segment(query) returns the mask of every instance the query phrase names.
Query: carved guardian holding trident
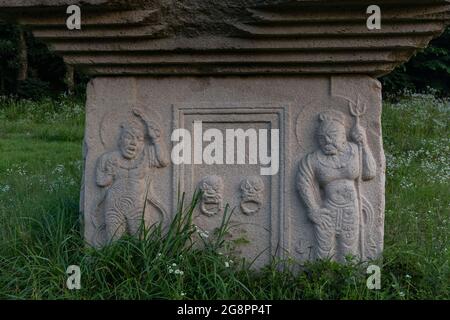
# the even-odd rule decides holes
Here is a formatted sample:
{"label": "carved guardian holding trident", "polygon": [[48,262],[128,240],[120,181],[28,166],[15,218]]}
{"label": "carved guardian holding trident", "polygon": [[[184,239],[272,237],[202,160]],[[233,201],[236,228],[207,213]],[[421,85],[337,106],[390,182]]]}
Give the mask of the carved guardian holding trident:
{"label": "carved guardian holding trident", "polygon": [[[121,125],[119,142],[117,150],[103,154],[98,160],[96,170],[96,183],[103,191],[103,197],[97,209],[94,223],[98,228],[99,238],[103,233],[103,241],[110,242],[119,238],[125,234],[136,235],[143,224],[146,203],[149,199],[149,190],[150,186],[149,175],[151,168],[160,168],[168,165],[166,150],[160,145],[161,131],[155,123],[149,119],[141,109],[133,109],[133,117]],[[159,203],[153,203],[157,208]]]}
{"label": "carved guardian holding trident", "polygon": [[308,213],[309,218],[313,225],[316,243],[314,250],[316,259],[323,259],[330,258],[340,261],[345,261],[346,256],[351,255],[364,259],[370,255],[365,248],[366,239],[365,232],[366,225],[364,216],[373,212],[369,203],[361,194],[361,182],[373,179],[376,174],[376,163],[367,142],[366,134],[359,124],[359,117],[364,113],[364,109],[359,106],[350,104],[351,113],[356,119],[350,135],[352,142],[347,140],[345,115],[338,111],[327,111],[318,115],[319,124],[317,135],[320,148],[304,157],[300,162],[297,180],[298,190]]}

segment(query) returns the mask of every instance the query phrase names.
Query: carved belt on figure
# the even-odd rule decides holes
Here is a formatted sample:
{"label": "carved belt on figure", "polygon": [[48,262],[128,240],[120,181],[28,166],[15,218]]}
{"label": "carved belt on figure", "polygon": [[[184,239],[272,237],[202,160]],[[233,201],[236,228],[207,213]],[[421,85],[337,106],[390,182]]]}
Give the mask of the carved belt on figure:
{"label": "carved belt on figure", "polygon": [[357,204],[353,202],[342,204],[338,204],[329,199],[327,202],[327,208],[334,213],[333,215],[335,218],[335,229],[336,233],[347,232],[352,231],[353,227],[356,223],[357,215]]}

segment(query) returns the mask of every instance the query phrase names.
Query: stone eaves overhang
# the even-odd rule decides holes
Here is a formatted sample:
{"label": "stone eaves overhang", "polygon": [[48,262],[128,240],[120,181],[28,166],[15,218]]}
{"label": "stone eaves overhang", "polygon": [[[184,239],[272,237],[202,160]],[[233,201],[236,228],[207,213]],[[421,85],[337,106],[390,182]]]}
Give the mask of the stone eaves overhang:
{"label": "stone eaves overhang", "polygon": [[[259,0],[150,0],[133,1],[119,0],[14,0],[0,0],[0,17],[17,22],[32,31],[35,37],[45,42],[69,64],[82,68],[89,74],[101,76],[138,75],[200,75],[309,74],[365,74],[376,77],[389,73],[398,65],[408,60],[419,49],[426,47],[429,41],[441,34],[450,20],[450,0],[378,0],[374,2],[382,8],[382,30],[367,30],[366,23],[368,16],[365,9],[375,1],[369,0],[294,0],[289,1]],[[82,9],[82,30],[68,30],[66,26],[66,7],[77,3]]]}

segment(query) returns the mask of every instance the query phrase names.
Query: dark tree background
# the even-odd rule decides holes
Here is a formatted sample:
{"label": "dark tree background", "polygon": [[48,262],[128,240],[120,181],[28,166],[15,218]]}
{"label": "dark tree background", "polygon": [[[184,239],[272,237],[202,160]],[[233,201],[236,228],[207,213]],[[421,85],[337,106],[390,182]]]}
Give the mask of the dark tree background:
{"label": "dark tree background", "polygon": [[381,79],[384,89],[387,94],[393,94],[402,91],[406,89],[414,91],[425,91],[429,87],[436,89],[440,95],[450,96],[450,26],[440,37],[432,41],[429,47],[416,54],[409,62],[398,67],[390,74]]}
{"label": "dark tree background", "polygon": [[73,71],[71,67],[66,65],[61,58],[48,50],[45,44],[35,40],[29,33],[14,25],[4,22],[0,22],[0,95],[16,95],[22,98],[38,99],[47,96],[53,96],[58,95],[64,92],[79,94],[83,93],[87,78],[81,74]]}
{"label": "dark tree background", "polygon": [[18,29],[11,25],[3,23],[0,23],[0,93],[7,93],[12,92],[15,88],[18,75],[19,63],[17,58],[18,54],[18,42],[19,34]]}
{"label": "dark tree background", "polygon": [[[38,42],[28,33],[13,25],[0,22],[0,95],[16,95],[20,97],[38,99],[43,96],[51,96],[66,92],[83,93],[88,78],[76,72],[64,64],[63,60],[49,51],[44,44]],[[389,96],[407,89],[413,91],[425,91],[428,87],[432,87],[441,95],[450,97],[450,28],[439,38],[434,40],[428,48],[420,52],[406,64],[400,66],[390,74],[381,79],[384,86],[384,93]],[[26,40],[24,44],[20,39]]]}

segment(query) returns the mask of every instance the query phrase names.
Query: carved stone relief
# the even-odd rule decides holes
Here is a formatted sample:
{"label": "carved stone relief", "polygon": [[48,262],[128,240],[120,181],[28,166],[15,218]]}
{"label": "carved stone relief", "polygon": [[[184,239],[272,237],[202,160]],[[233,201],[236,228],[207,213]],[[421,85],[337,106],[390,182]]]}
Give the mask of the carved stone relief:
{"label": "carved stone relief", "polygon": [[369,202],[362,194],[362,184],[366,181],[374,179],[377,173],[377,166],[371,150],[368,144],[365,130],[361,127],[359,119],[365,112],[365,108],[359,103],[355,104],[350,102],[350,115],[355,118],[354,123],[350,131],[350,140],[347,136],[347,116],[339,111],[331,110],[320,113],[317,118],[318,122],[316,137],[319,148],[311,153],[307,154],[300,162],[297,179],[297,185],[299,193],[307,210],[307,215],[313,226],[315,242],[314,247],[314,255],[316,259],[325,259],[330,258],[340,261],[345,261],[346,256],[351,255],[363,259],[370,258],[373,254],[373,246],[370,235],[365,234],[370,231],[373,220],[374,210]]}
{"label": "carved stone relief", "polygon": [[314,243],[308,238],[301,237],[295,247],[295,250],[299,256],[301,260],[310,260],[313,258],[314,250]]}
{"label": "carved stone relief", "polygon": [[[230,224],[226,239],[236,254],[254,262],[255,269],[267,265],[273,257],[282,260],[290,258],[300,262],[326,256],[341,260],[348,253],[377,258],[382,252],[383,226],[384,157],[382,151],[380,124],[381,102],[376,80],[359,77],[308,78],[212,79],[157,78],[140,78],[129,84],[129,79],[113,78],[108,81],[94,80],[89,95],[100,97],[89,102],[86,138],[85,196],[84,201],[85,233],[88,244],[99,247],[124,235],[136,234],[142,224],[147,227],[160,221],[167,228],[178,211],[179,196],[184,192],[188,202],[198,189],[204,192],[193,215],[192,223],[211,235],[222,225],[225,209],[229,205]],[[214,128],[223,134],[225,152],[227,130],[257,130],[258,164],[249,163],[251,139],[245,139],[245,164],[228,164],[188,163],[165,165],[164,148],[174,147],[179,142],[171,141],[171,132],[182,127],[196,137],[195,123],[202,122],[202,133]],[[270,166],[260,160],[260,155],[272,157],[270,136],[260,145],[262,131],[279,130],[279,169],[276,175],[261,176],[261,169]],[[354,97],[359,92],[370,107],[365,115],[354,105],[352,115],[345,97]],[[195,144],[191,143],[191,156],[195,155]],[[236,95],[231,103],[229,98],[232,93]],[[141,109],[133,112],[132,105]],[[235,137],[234,146],[241,142]],[[116,94],[123,88],[123,95]]]}
{"label": "carved stone relief", "polygon": [[152,196],[151,185],[151,169],[167,167],[168,163],[166,151],[160,142],[162,132],[158,125],[153,121],[140,109],[132,109],[133,115],[119,126],[120,134],[116,150],[104,153],[97,161],[95,172],[96,185],[101,189],[100,199],[95,205],[94,214],[92,218],[96,231],[96,241],[98,246],[118,239],[126,234],[137,236],[142,226],[149,227],[148,222],[153,220],[147,217],[146,208],[147,204],[156,207],[160,215],[166,214],[163,206]]}
{"label": "carved stone relief", "polygon": [[[186,164],[174,166],[173,185],[178,187],[189,195],[193,195],[197,189],[201,189],[205,178],[209,176],[220,176],[222,211],[217,213],[211,208],[205,208],[205,201],[200,200],[194,219],[196,225],[212,234],[220,227],[223,220],[226,205],[230,206],[227,212],[230,216],[228,240],[235,253],[255,261],[255,267],[260,267],[269,263],[272,256],[281,257],[287,251],[279,249],[287,246],[288,238],[282,238],[288,234],[281,231],[285,228],[287,216],[283,214],[284,199],[280,190],[285,177],[285,170],[280,169],[277,175],[269,176],[260,176],[261,168],[270,166],[262,163],[249,164],[248,155],[250,144],[248,139],[245,141],[246,164],[230,164],[212,165],[204,164],[192,165]],[[254,130],[258,133],[265,129],[267,133],[267,152],[270,152],[270,129],[278,129],[280,138],[280,168],[283,168],[283,160],[285,148],[288,144],[289,131],[290,125],[284,121],[288,118],[290,107],[288,103],[269,104],[258,101],[253,103],[239,101],[233,104],[225,103],[221,106],[216,103],[196,103],[191,106],[182,102],[173,106],[174,128],[184,128],[193,133],[195,121],[202,121],[203,133],[210,129],[218,129],[223,133],[225,144],[227,130]],[[252,194],[241,189],[246,178],[250,178],[248,182],[253,189],[255,184],[259,194]],[[253,177],[259,177],[262,182],[254,182]],[[236,139],[235,144],[236,149],[240,140]],[[244,213],[241,207],[241,201],[244,209],[249,213]],[[217,205],[213,203],[212,207],[217,209]],[[259,185],[263,186],[262,190]]]}
{"label": "carved stone relief", "polygon": [[218,176],[208,176],[203,178],[199,185],[199,189],[203,192],[202,197],[200,204],[200,211],[205,215],[210,217],[219,214],[222,210],[223,195],[224,187],[222,178]]}
{"label": "carved stone relief", "polygon": [[258,213],[262,207],[264,194],[264,184],[261,178],[257,176],[251,176],[253,177],[248,177],[242,181],[240,189],[241,189],[241,198],[240,207],[243,213],[247,215],[252,215]]}

